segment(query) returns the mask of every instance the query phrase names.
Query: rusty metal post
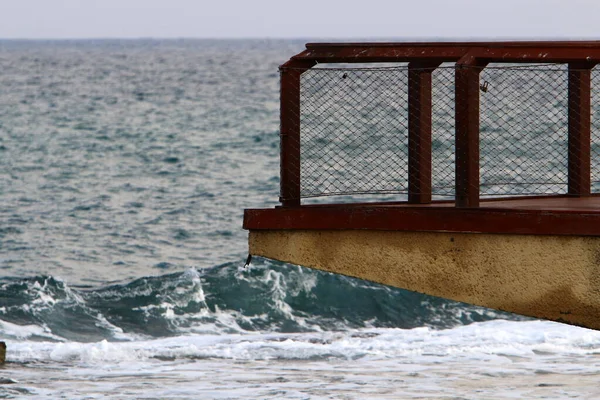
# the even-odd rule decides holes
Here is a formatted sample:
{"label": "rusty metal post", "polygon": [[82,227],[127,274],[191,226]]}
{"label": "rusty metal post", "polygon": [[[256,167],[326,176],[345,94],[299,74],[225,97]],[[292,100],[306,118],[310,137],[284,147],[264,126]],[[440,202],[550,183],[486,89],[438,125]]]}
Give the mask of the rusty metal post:
{"label": "rusty metal post", "polygon": [[479,162],[479,78],[481,70],[485,67],[485,64],[477,63],[474,58],[467,55],[456,64],[455,79],[455,121],[456,130],[455,141],[456,195],[455,203],[457,207],[479,207],[479,202],[480,179]]}
{"label": "rusty metal post", "polygon": [[432,106],[432,73],[440,64],[411,62],[408,66],[408,173],[408,203],[425,204],[431,203],[432,196],[431,181],[431,164]]}
{"label": "rusty metal post", "polygon": [[280,201],[284,207],[291,207],[300,206],[300,183],[301,175],[300,164],[301,160],[300,135],[300,81],[302,73],[313,66],[315,62],[298,62],[291,60],[280,67],[281,84],[280,103]]}
{"label": "rusty metal post", "polygon": [[591,179],[590,174],[591,154],[590,150],[591,142],[590,134],[591,128],[591,70],[593,66],[581,63],[570,63],[568,73],[568,194],[574,196],[589,196],[591,192]]}

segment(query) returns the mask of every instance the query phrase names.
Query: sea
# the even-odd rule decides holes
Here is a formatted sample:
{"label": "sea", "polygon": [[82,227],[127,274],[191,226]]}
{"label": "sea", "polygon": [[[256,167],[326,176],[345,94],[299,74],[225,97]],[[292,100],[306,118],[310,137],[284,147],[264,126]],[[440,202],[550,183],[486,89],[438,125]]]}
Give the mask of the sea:
{"label": "sea", "polygon": [[142,40],[0,41],[0,340],[7,342],[7,363],[0,367],[0,399],[529,399],[600,398],[600,332],[512,315],[257,257],[246,267],[247,233],[241,227],[244,208],[275,207],[279,196],[279,65],[304,48],[304,40]]}

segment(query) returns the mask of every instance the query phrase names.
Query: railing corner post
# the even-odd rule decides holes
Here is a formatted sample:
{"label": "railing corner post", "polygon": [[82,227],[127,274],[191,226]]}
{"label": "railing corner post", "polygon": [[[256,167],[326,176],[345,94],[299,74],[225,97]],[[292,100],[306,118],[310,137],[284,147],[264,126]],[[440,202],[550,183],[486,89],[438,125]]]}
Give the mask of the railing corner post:
{"label": "railing corner post", "polygon": [[479,100],[479,79],[480,73],[487,63],[482,63],[470,54],[467,54],[457,62],[455,73],[455,124],[456,128],[455,141],[455,170],[456,176],[455,201],[456,207],[467,208],[479,207],[480,180],[479,161]]}
{"label": "railing corner post", "polygon": [[314,66],[315,62],[297,61],[292,59],[280,67],[280,166],[280,201],[284,207],[295,207],[300,206],[301,188],[301,173],[300,130],[301,126],[300,115],[300,86],[302,73]]}
{"label": "railing corner post", "polygon": [[580,63],[569,63],[568,68],[568,194],[572,196],[589,196],[591,192],[591,78],[591,70],[596,64]]}
{"label": "railing corner post", "polygon": [[415,204],[427,204],[432,202],[432,177],[431,156],[432,150],[431,146],[432,134],[432,72],[441,64],[437,62],[410,62],[408,66],[408,202]]}

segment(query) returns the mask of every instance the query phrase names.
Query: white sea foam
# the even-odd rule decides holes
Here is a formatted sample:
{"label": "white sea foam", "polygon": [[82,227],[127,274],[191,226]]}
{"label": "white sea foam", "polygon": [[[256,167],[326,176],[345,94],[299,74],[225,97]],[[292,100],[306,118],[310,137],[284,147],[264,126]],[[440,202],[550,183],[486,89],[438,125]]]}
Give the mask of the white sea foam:
{"label": "white sea foam", "polygon": [[96,314],[96,321],[95,325],[111,332],[114,339],[128,341],[138,339],[140,338],[139,335],[135,335],[130,333],[125,333],[122,328],[118,327],[111,323],[101,314]]}
{"label": "white sea foam", "polygon": [[[410,357],[467,357],[471,355],[533,357],[537,354],[566,355],[594,355],[600,353],[600,332],[549,322],[534,321],[524,322],[496,320],[444,330],[434,330],[427,328],[418,328],[409,330],[395,329],[362,329],[339,332],[319,332],[286,334],[270,333],[218,335],[198,335],[193,334],[163,339],[123,342],[75,343],[56,343],[20,341],[34,334],[41,335],[47,333],[37,326],[19,327],[22,332],[29,332],[20,336],[15,335],[8,342],[11,348],[9,359],[20,362],[29,361],[33,350],[37,351],[34,359],[41,361],[49,360],[112,361],[153,358],[218,358],[244,360],[288,359],[292,360],[337,358],[344,359]],[[7,333],[7,323],[3,323],[2,330]],[[17,327],[13,326],[12,330],[16,333]]]}
{"label": "white sea foam", "polygon": [[[283,334],[190,335],[146,341],[82,343],[71,342],[57,343],[8,339],[8,363],[25,363],[32,366],[24,369],[12,368],[11,379],[40,396],[79,398],[83,392],[87,398],[126,398],[147,397],[150,387],[155,398],[345,398],[439,398],[442,392],[456,397],[481,398],[596,397],[600,392],[596,386],[600,375],[597,358],[600,351],[600,332],[548,322],[495,320],[445,330],[417,329],[363,329],[340,332],[322,332]],[[53,379],[64,381],[64,371],[68,371],[69,383],[52,387]],[[36,377],[40,372],[46,377],[41,383]]]}
{"label": "white sea foam", "polygon": [[65,340],[53,334],[47,326],[29,325],[20,325],[11,323],[0,319],[0,337],[7,341],[28,339],[34,337],[41,339],[60,341]]}

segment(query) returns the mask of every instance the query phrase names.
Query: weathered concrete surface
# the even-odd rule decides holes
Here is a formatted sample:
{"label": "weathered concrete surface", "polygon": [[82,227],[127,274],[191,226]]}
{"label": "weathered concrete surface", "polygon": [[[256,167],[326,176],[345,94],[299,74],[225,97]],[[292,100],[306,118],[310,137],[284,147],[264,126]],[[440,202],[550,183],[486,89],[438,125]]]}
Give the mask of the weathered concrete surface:
{"label": "weathered concrete surface", "polygon": [[359,278],[427,294],[534,317],[564,322],[600,330],[600,237],[553,236],[447,233],[351,230],[273,231],[250,230],[249,241],[251,254]]}

